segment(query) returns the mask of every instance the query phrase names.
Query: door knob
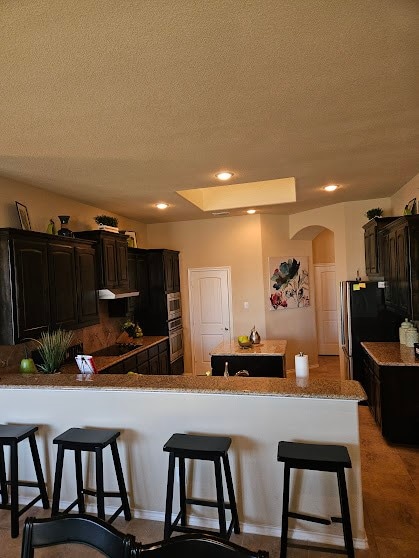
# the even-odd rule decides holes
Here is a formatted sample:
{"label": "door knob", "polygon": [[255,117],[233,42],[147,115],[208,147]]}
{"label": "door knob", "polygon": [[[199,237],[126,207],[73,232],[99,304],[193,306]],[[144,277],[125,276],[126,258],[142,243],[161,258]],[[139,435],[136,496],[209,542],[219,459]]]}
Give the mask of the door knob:
{"label": "door knob", "polygon": [[227,327],[223,328],[226,330],[224,331],[228,331],[228,328]]}

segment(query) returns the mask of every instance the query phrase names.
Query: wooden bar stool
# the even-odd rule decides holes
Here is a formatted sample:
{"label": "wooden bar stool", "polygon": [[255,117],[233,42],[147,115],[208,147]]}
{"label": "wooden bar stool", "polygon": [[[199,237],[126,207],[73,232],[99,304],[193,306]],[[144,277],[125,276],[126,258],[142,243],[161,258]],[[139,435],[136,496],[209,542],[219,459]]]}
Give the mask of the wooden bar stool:
{"label": "wooden bar stool", "polygon": [[[77,505],[79,513],[85,513],[84,495],[89,495],[97,498],[97,514],[100,519],[105,520],[105,508],[104,501],[105,497],[120,497],[122,504],[109,519],[107,523],[111,523],[123,510],[126,521],[131,520],[131,515],[116,439],[120,436],[120,432],[115,430],[72,428],[53,439],[53,443],[58,445],[52,506],[52,516],[58,516],[59,511],[64,455],[65,449],[74,451],[77,492],[77,498],[61,513],[66,514]],[[109,492],[104,490],[103,455],[103,450],[110,444],[119,490],[118,492]],[[94,452],[96,457],[96,490],[84,488],[83,483],[82,460],[81,451]]]}
{"label": "wooden bar stool", "polygon": [[[218,508],[219,522],[219,534],[224,538],[229,539],[233,529],[236,534],[240,533],[239,521],[229,461],[227,453],[231,443],[231,438],[225,437],[193,435],[176,433],[164,444],[163,451],[169,452],[169,462],[166,503],[164,538],[169,538],[173,531],[186,532],[207,532],[204,530],[192,527],[186,525],[186,505],[191,504]],[[210,501],[194,498],[187,498],[185,482],[185,458],[210,461],[214,461],[217,501]],[[180,511],[172,524],[171,520],[172,512],[175,463],[176,457],[179,461],[179,475]],[[229,498],[229,502],[225,502],[223,492],[221,459],[224,466],[224,471]],[[225,509],[231,509],[231,521],[227,530]]]}
{"label": "wooden bar stool", "polygon": [[[354,558],[354,551],[348,499],[344,468],[351,468],[351,462],[347,447],[338,445],[325,445],[300,443],[281,441],[278,445],[277,461],[284,462],[283,504],[282,517],[281,544],[280,558],[286,558],[287,552],[288,518],[291,517],[328,525],[334,522],[342,523],[346,551],[349,558]],[[341,517],[322,518],[289,511],[290,468],[333,472],[337,474],[341,511]],[[333,549],[328,549],[328,552],[333,552]]]}
{"label": "wooden bar stool", "polygon": [[[0,509],[6,509],[11,511],[11,535],[13,539],[19,536],[19,517],[37,502],[42,499],[43,509],[49,509],[49,503],[41,465],[35,435],[39,427],[32,425],[0,425],[0,480],[1,500]],[[37,482],[19,480],[18,475],[18,444],[28,438],[31,451]],[[38,488],[39,494],[20,510],[19,508],[19,496],[18,491],[20,486],[33,487]],[[4,453],[4,446],[10,446],[10,481],[7,480]],[[10,486],[10,505],[9,503],[8,486]]]}

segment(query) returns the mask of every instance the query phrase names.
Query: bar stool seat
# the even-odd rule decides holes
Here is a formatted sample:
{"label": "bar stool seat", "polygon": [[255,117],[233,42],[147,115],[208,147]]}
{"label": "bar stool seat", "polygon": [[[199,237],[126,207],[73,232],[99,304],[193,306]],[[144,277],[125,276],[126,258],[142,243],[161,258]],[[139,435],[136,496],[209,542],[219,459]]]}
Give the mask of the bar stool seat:
{"label": "bar stool seat", "polygon": [[[344,469],[352,467],[347,447],[338,445],[323,445],[281,441],[278,445],[277,461],[284,462],[283,504],[282,517],[281,544],[280,558],[287,558],[288,521],[289,517],[301,519],[327,525],[336,522],[342,523],[346,551],[349,558],[354,558],[354,551],[348,499]],[[333,472],[337,474],[338,485],[342,517],[332,517],[328,519],[289,511],[290,468]],[[328,552],[333,552],[333,549],[328,549]]]}
{"label": "bar stool seat", "polygon": [[[77,492],[77,498],[61,513],[66,514],[77,505],[79,513],[85,513],[85,506],[84,495],[96,496],[97,502],[97,514],[100,519],[105,520],[104,497],[120,497],[121,505],[109,519],[107,523],[111,523],[123,510],[126,521],[131,520],[131,514],[116,440],[120,436],[120,432],[116,430],[100,429],[71,428],[57,437],[52,442],[58,445],[52,508],[52,516],[58,516],[59,512],[60,498],[65,449],[74,451]],[[83,487],[83,477],[81,451],[94,452],[96,457],[96,490],[88,489]],[[104,490],[103,449],[110,445],[119,491],[111,492]]]}
{"label": "bar stool seat", "polygon": [[[228,540],[233,530],[236,534],[240,533],[239,521],[228,455],[228,450],[231,444],[231,438],[218,436],[207,436],[176,433],[172,435],[163,447],[163,451],[169,452],[169,465],[167,487],[164,538],[168,539],[174,531],[185,532],[208,532],[202,529],[187,526],[186,506],[193,504],[218,508],[219,522],[219,534]],[[187,498],[186,493],[185,458],[210,461],[214,461],[217,501],[211,501],[195,498]],[[180,510],[172,524],[171,518],[172,514],[175,463],[176,457],[179,461],[179,476]],[[229,502],[224,501],[221,460],[223,462],[226,484],[229,498]],[[231,521],[227,530],[225,509],[231,510]]]}
{"label": "bar stool seat", "polygon": [[[49,508],[49,503],[35,436],[38,426],[32,425],[14,425],[0,425],[0,482],[1,500],[0,509],[11,510],[11,535],[13,539],[19,536],[19,517],[37,502],[41,499],[44,510]],[[18,444],[28,438],[37,481],[23,481],[18,479]],[[39,494],[20,510],[19,508],[19,496],[18,492],[20,486],[39,488]],[[10,446],[10,481],[7,480],[4,453],[4,446]],[[10,505],[9,501],[8,486],[10,486]]]}

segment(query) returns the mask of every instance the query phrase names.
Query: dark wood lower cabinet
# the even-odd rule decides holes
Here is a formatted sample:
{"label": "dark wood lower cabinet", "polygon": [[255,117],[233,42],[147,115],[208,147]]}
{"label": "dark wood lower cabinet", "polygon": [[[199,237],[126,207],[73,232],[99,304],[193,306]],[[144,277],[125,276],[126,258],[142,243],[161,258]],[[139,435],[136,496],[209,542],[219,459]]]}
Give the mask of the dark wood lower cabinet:
{"label": "dark wood lower cabinet", "polygon": [[212,375],[216,376],[220,376],[224,374],[225,362],[228,362],[228,370],[230,375],[234,375],[240,370],[247,370],[251,376],[258,377],[284,377],[284,371],[283,356],[246,356],[224,355],[212,355],[211,360]]}
{"label": "dark wood lower cabinet", "polygon": [[107,368],[99,373],[104,374],[125,374],[129,372],[134,372],[146,375],[166,375],[170,374],[167,343],[167,340],[133,355],[129,356],[122,361]]}
{"label": "dark wood lower cabinet", "polygon": [[419,366],[379,366],[366,352],[363,363],[362,382],[368,397],[369,408],[384,437],[390,442],[397,443],[419,445]]}

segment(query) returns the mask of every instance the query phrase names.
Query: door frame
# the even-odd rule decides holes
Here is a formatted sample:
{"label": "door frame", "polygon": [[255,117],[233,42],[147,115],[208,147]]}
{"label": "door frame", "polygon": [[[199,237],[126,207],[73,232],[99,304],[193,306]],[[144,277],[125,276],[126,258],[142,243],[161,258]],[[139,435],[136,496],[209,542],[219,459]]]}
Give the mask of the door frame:
{"label": "door frame", "polygon": [[230,340],[234,338],[233,331],[232,297],[231,268],[231,266],[207,266],[209,267],[188,268],[188,293],[189,315],[189,324],[191,333],[190,337],[192,368],[192,375],[196,376],[195,359],[195,345],[193,341],[192,329],[193,327],[193,313],[191,281],[191,272],[210,271],[227,271],[227,285],[229,309],[229,326]]}

